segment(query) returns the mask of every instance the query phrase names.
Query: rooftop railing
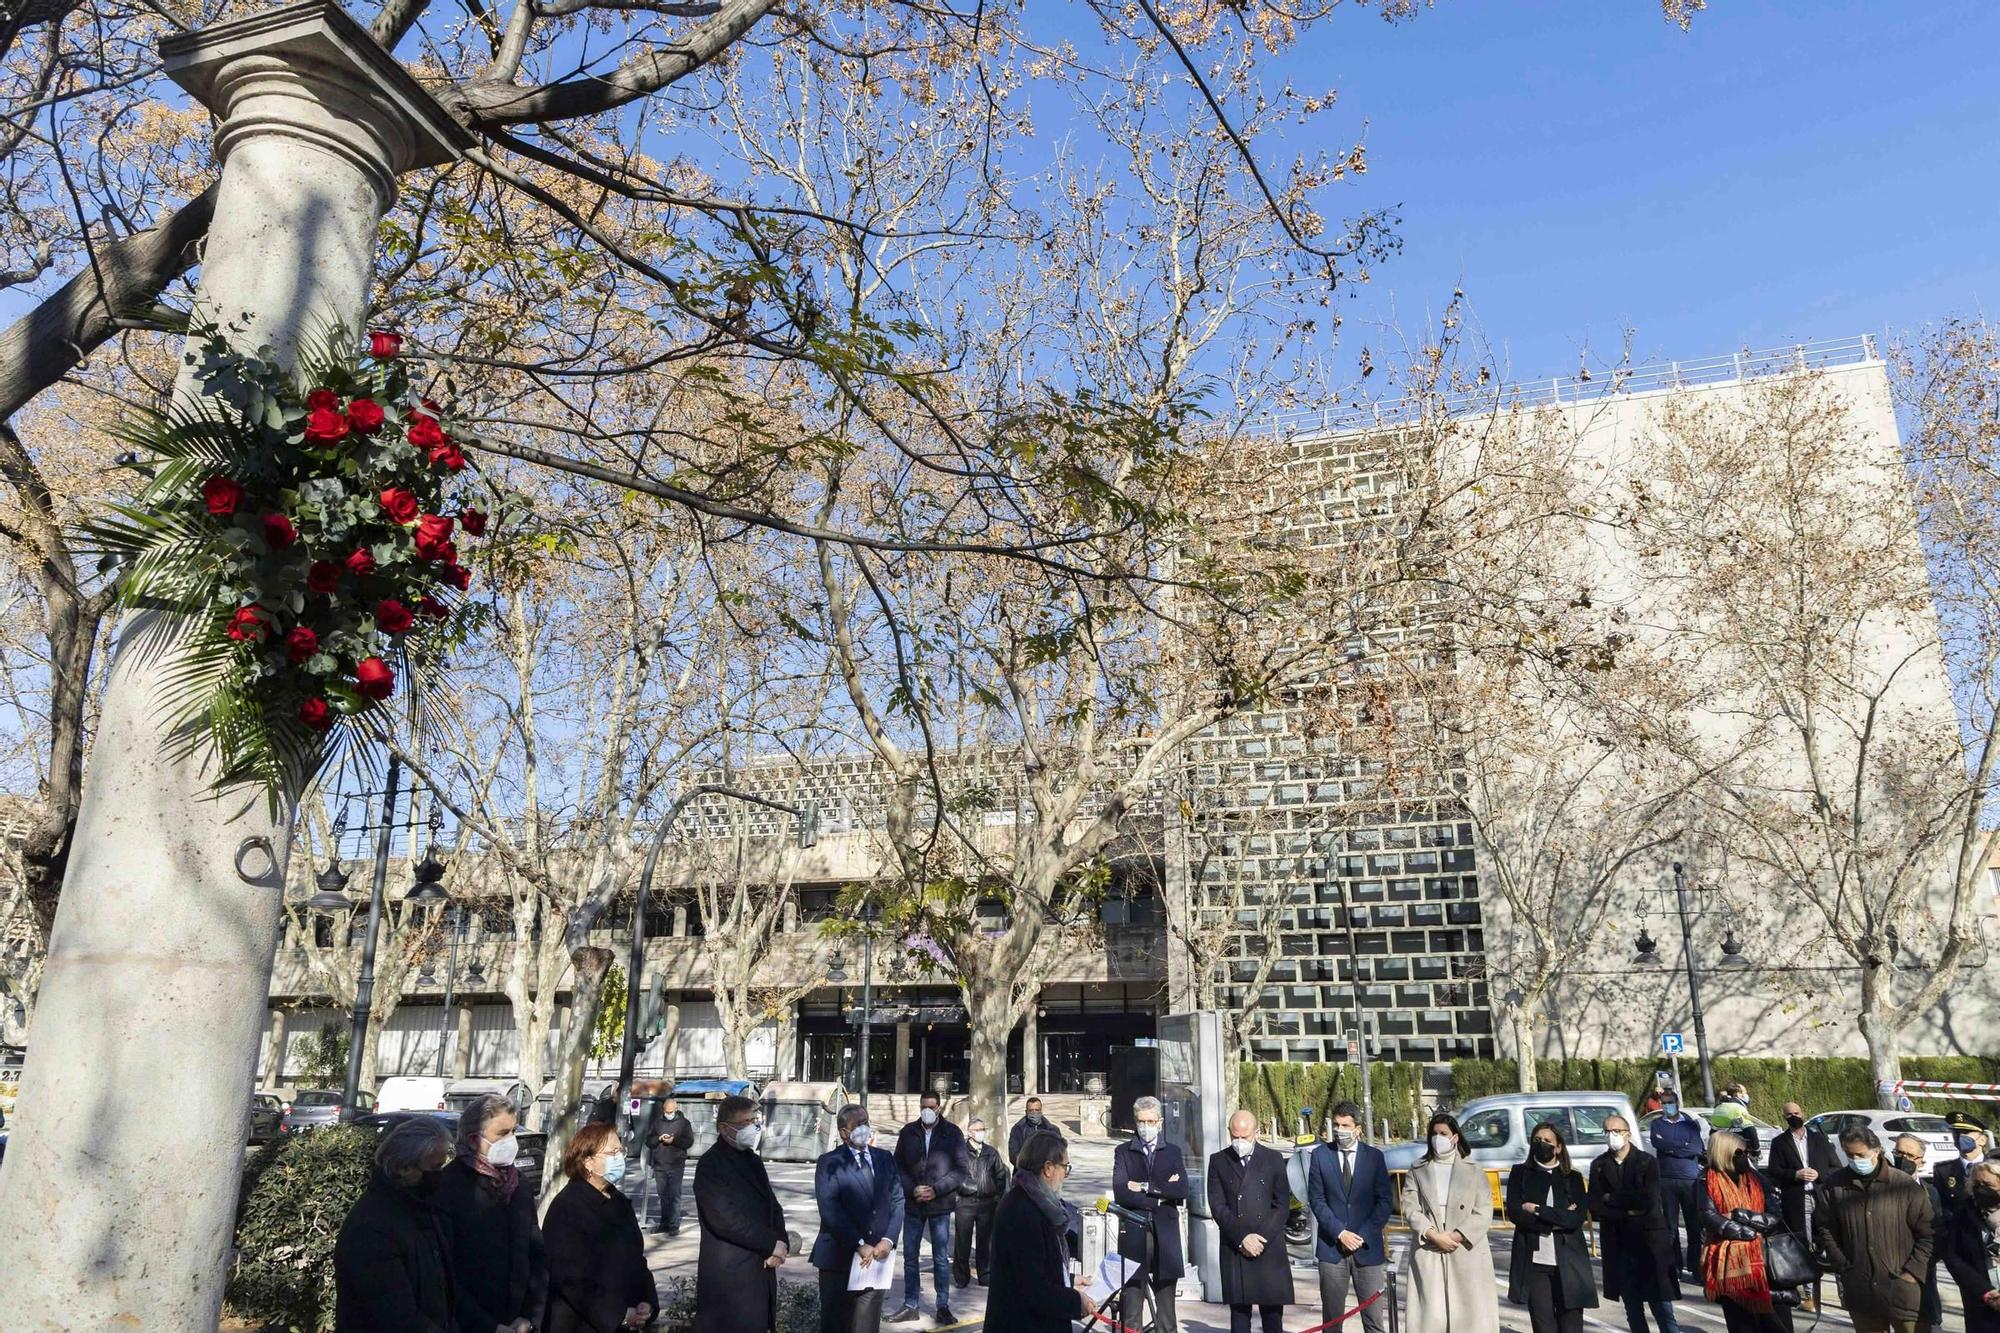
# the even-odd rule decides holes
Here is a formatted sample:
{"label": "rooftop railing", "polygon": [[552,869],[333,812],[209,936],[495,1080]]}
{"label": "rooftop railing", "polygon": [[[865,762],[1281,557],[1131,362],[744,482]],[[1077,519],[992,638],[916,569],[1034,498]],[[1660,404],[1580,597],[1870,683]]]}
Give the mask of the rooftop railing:
{"label": "rooftop railing", "polygon": [[1487,389],[1430,399],[1305,409],[1273,415],[1257,424],[1258,431],[1279,434],[1348,432],[1405,424],[1429,415],[1449,418],[1595,402],[1618,396],[1730,383],[1784,374],[1869,363],[1880,360],[1874,335],[1865,334],[1854,337],[1804,342],[1785,347],[1743,351],[1721,356],[1613,367],[1601,372],[1584,371],[1572,376],[1518,381]]}

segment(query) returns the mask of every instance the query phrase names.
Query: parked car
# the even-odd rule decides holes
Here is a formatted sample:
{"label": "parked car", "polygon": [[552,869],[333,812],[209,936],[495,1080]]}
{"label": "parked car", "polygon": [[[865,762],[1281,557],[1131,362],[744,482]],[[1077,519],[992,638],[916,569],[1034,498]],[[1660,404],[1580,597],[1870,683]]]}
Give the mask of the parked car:
{"label": "parked car", "polygon": [[[547,1134],[520,1128],[516,1136],[520,1144],[515,1165],[521,1176],[522,1187],[537,1195],[540,1191],[547,1148]],[[429,1115],[441,1121],[455,1137],[457,1130],[457,1114],[432,1111],[412,1112],[379,1112],[358,1116],[353,1123],[357,1127],[370,1130],[379,1136],[398,1124],[421,1115]]]}
{"label": "parked car", "polygon": [[1851,1128],[1862,1127],[1873,1129],[1886,1149],[1892,1146],[1892,1140],[1905,1134],[1914,1135],[1925,1144],[1926,1162],[1923,1174],[1928,1176],[1939,1164],[1957,1159],[1956,1137],[1947,1120],[1939,1116],[1917,1112],[1871,1109],[1822,1112],[1808,1120],[1809,1128],[1820,1130],[1837,1144],[1839,1134]]}
{"label": "parked car", "polygon": [[[299,1090],[281,1119],[281,1130],[287,1134],[328,1127],[340,1123],[343,1093],[339,1090]],[[359,1115],[376,1109],[373,1097],[365,1092],[358,1092],[355,1104]]]}
{"label": "parked car", "polygon": [[[1770,1147],[1784,1130],[1738,1108],[1736,1123],[1729,1127],[1733,1130],[1743,1125],[1754,1129],[1758,1147],[1752,1159],[1760,1168],[1766,1164]],[[1714,1131],[1713,1115],[1714,1107],[1683,1106],[1683,1112],[1693,1117],[1700,1124],[1704,1140]],[[1640,1119],[1639,1146],[1650,1152],[1650,1129],[1661,1113],[1651,1111]]]}
{"label": "parked car", "polygon": [[285,1108],[284,1103],[276,1096],[266,1093],[252,1094],[249,1128],[249,1142],[254,1145],[265,1144],[278,1137],[284,1132],[283,1119]]}
{"label": "parked car", "polygon": [[[1480,1165],[1503,1170],[1528,1159],[1530,1137],[1535,1128],[1544,1123],[1554,1124],[1568,1145],[1572,1163],[1581,1171],[1606,1149],[1605,1123],[1614,1113],[1624,1117],[1629,1125],[1637,1123],[1629,1098],[1620,1092],[1553,1091],[1549,1092],[1503,1094],[1475,1099],[1456,1113],[1472,1160]],[[1386,1145],[1384,1151],[1391,1172],[1405,1172],[1415,1165],[1426,1149],[1422,1142]]]}
{"label": "parked car", "polygon": [[456,1115],[464,1111],[474,1099],[485,1094],[496,1093],[507,1097],[517,1109],[525,1126],[532,1103],[532,1097],[527,1084],[520,1079],[489,1078],[458,1080],[448,1085],[444,1095],[445,1109]]}
{"label": "parked car", "polygon": [[394,1076],[382,1080],[376,1092],[375,1109],[379,1111],[441,1111],[449,1109],[446,1099],[447,1079],[435,1076]]}

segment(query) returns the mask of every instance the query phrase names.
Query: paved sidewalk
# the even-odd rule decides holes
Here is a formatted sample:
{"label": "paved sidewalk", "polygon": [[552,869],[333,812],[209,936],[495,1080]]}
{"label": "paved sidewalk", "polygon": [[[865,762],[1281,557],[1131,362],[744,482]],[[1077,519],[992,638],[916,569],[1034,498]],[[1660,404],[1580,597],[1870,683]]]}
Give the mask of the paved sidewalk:
{"label": "paved sidewalk", "polygon": [[[1109,1192],[1115,1140],[1070,1138],[1073,1172],[1065,1196],[1083,1210]],[[768,1170],[791,1229],[799,1233],[807,1253],[817,1233],[817,1212],[812,1196],[811,1163],[769,1163]],[[683,1202],[684,1228],[677,1238],[648,1235],[648,1255],[659,1279],[694,1278],[698,1246],[690,1168]],[[1531,1333],[1527,1310],[1507,1304],[1504,1298],[1512,1228],[1498,1224],[1491,1237],[1501,1295],[1500,1326],[1509,1333]],[[1288,1329],[1301,1331],[1321,1322],[1315,1269],[1295,1266],[1296,1300],[1285,1322]],[[1227,1306],[1183,1298],[1177,1305],[1181,1324],[1186,1333],[1226,1333],[1230,1325]],[[1677,1317],[1687,1333],[1721,1333],[1725,1326],[1719,1308],[1704,1301],[1697,1289],[1684,1287],[1689,1296],[1676,1306]],[[1831,1305],[1818,1316],[1804,1312],[1795,1313],[1796,1333],[1845,1333],[1854,1327],[1843,1311]],[[951,1292],[951,1308],[959,1326],[979,1323],[985,1310],[986,1289],[975,1287]],[[1603,1303],[1585,1317],[1585,1327],[1595,1333],[1627,1333],[1622,1307]],[[923,1257],[922,1322],[884,1327],[921,1333],[936,1328],[928,1252]],[[1963,1333],[1964,1323],[1956,1289],[1945,1275],[1942,1280],[1946,1333]],[[780,1270],[781,1281],[816,1283],[816,1273],[800,1254]],[[897,1279],[884,1304],[886,1314],[901,1305],[900,1257]],[[1360,1317],[1349,1318],[1342,1333],[1361,1333]],[[640,1183],[634,1171],[629,1192],[638,1203]],[[1831,1281],[1824,1288],[1829,1301],[1835,1296]]]}

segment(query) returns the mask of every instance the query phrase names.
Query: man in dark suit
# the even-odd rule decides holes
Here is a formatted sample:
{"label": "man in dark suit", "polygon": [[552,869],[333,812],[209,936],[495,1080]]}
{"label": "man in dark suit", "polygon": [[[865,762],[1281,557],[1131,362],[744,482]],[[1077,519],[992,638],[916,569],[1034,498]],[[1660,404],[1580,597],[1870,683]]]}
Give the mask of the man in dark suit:
{"label": "man in dark suit", "polygon": [[[1384,1232],[1392,1211],[1390,1177],[1382,1151],[1360,1140],[1360,1107],[1343,1100],[1331,1112],[1332,1141],[1314,1148],[1308,1170],[1308,1204],[1319,1227],[1316,1254],[1322,1309],[1327,1319],[1349,1308],[1350,1291],[1357,1303],[1366,1302],[1384,1290],[1388,1271]],[[1360,1313],[1366,1333],[1385,1333],[1387,1324],[1385,1303],[1377,1300]]]}
{"label": "man in dark suit", "polygon": [[970,1157],[962,1131],[942,1116],[941,1097],[933,1091],[921,1097],[919,1118],[902,1127],[894,1156],[905,1193],[904,1244],[904,1305],[886,1322],[906,1322],[918,1319],[921,1284],[920,1248],[927,1235],[932,1249],[937,1322],[943,1324],[953,1322],[950,1307],[951,1223],[956,1197],[970,1170]]}
{"label": "man in dark suit", "polygon": [[1284,1157],[1257,1142],[1257,1121],[1251,1112],[1239,1109],[1229,1120],[1230,1146],[1212,1155],[1208,1163],[1207,1198],[1222,1241],[1220,1264],[1223,1298],[1231,1310],[1231,1333],[1250,1333],[1252,1305],[1259,1309],[1263,1333],[1282,1333],[1283,1310],[1295,1297],[1285,1232],[1291,1198]]}
{"label": "man in dark suit", "polygon": [[[1121,1218],[1117,1254],[1143,1268],[1128,1292],[1136,1291],[1138,1282],[1148,1283],[1156,1312],[1153,1324],[1158,1333],[1178,1333],[1175,1287],[1185,1272],[1179,1211],[1191,1193],[1180,1148],[1161,1140],[1162,1106],[1157,1097],[1141,1096],[1133,1104],[1137,1136],[1119,1146],[1114,1155],[1113,1194],[1118,1206],[1147,1216],[1143,1227]],[[1141,1322],[1137,1308],[1123,1309],[1121,1322],[1132,1326]]]}
{"label": "man in dark suit", "polygon": [[851,1103],[840,1110],[836,1120],[842,1143],[817,1159],[814,1190],[822,1226],[811,1252],[811,1263],[819,1272],[821,1333],[875,1333],[880,1324],[883,1288],[850,1293],[847,1285],[855,1259],[887,1260],[903,1228],[904,1196],[892,1153],[874,1146],[866,1109]]}
{"label": "man in dark suit", "polygon": [[756,1101],[732,1094],[717,1105],[717,1143],[701,1156],[692,1185],[700,1231],[695,1333],[742,1333],[776,1328],[777,1271],[791,1254],[783,1211],[756,1150],[763,1127]]}
{"label": "man in dark suit", "polygon": [[1955,1134],[1959,1155],[1957,1160],[1940,1164],[1933,1169],[1932,1178],[1942,1202],[1944,1214],[1939,1220],[1940,1231],[1953,1218],[1969,1196],[1971,1174],[1974,1168],[1986,1160],[1990,1141],[1986,1127],[1977,1119],[1963,1113],[1955,1113],[1950,1118],[1950,1125]]}
{"label": "man in dark suit", "polygon": [[1063,1138],[1059,1126],[1044,1116],[1042,1100],[1038,1097],[1031,1096],[1025,1101],[1023,1117],[1013,1125],[1009,1133],[1007,1155],[1010,1166],[1018,1167],[1023,1147],[1029,1138],[1041,1134],[1053,1134],[1059,1141]]}
{"label": "man in dark suit", "polygon": [[1802,1106],[1790,1101],[1781,1108],[1786,1130],[1775,1136],[1767,1151],[1766,1171],[1780,1186],[1786,1228],[1797,1236],[1810,1237],[1812,1233],[1807,1210],[1818,1201],[1823,1180],[1842,1167],[1836,1148],[1824,1133],[1809,1128]]}
{"label": "man in dark suit", "polygon": [[682,1197],[687,1157],[695,1138],[690,1120],[680,1112],[675,1098],[670,1095],[660,1102],[646,1134],[647,1162],[653,1174],[660,1205],[660,1222],[655,1232],[671,1236],[679,1234],[682,1216]]}

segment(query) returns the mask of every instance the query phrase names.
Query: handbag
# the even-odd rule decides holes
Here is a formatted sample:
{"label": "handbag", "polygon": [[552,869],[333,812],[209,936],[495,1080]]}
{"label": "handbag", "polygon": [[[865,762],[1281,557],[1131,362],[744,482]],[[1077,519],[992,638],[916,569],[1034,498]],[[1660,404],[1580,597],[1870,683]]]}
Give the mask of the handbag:
{"label": "handbag", "polygon": [[1824,1273],[1821,1263],[1805,1239],[1786,1230],[1762,1236],[1767,1284],[1773,1290],[1794,1288],[1817,1282]]}

